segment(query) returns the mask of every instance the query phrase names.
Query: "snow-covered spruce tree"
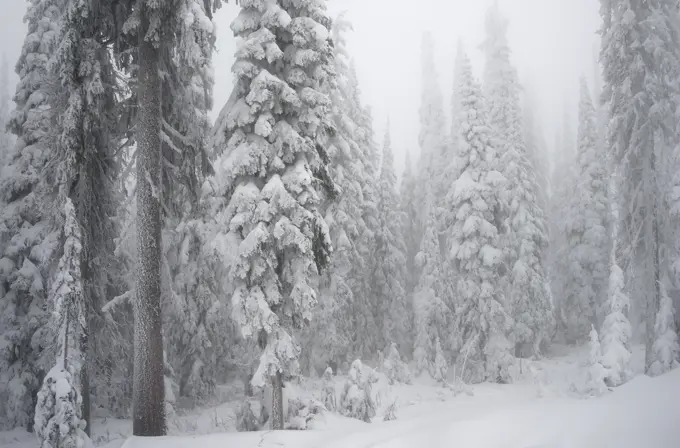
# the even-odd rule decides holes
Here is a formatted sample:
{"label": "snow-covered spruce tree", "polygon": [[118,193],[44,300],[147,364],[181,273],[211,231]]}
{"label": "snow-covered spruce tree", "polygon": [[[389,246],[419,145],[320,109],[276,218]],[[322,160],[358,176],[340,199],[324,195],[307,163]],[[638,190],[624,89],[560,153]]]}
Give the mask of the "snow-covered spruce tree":
{"label": "snow-covered spruce tree", "polygon": [[378,377],[375,371],[369,366],[362,364],[360,360],[355,360],[352,364],[348,373],[348,377],[341,394],[339,405],[341,413],[348,417],[358,419],[363,421],[369,423],[376,414],[376,404],[372,394],[372,384],[378,381]]}
{"label": "snow-covered spruce tree", "polygon": [[61,232],[57,217],[60,212],[55,200],[56,164],[48,164],[53,157],[50,127],[55,112],[50,106],[54,92],[48,62],[56,50],[60,18],[67,2],[61,0],[34,0],[29,4],[26,16],[27,34],[16,69],[19,79],[14,99],[15,109],[11,115],[9,126],[18,141],[9,151],[0,172],[0,338],[3,342],[0,346],[0,421],[5,428],[24,426],[31,432],[37,391],[52,362],[46,349],[49,343],[47,325],[49,314],[47,301],[49,273],[57,266]]}
{"label": "snow-covered spruce tree", "polygon": [[448,256],[457,274],[456,292],[459,305],[457,311],[457,330],[461,335],[462,344],[461,353],[466,353],[466,372],[461,372],[461,376],[469,378],[472,382],[506,380],[510,379],[508,370],[512,361],[512,348],[507,338],[511,325],[511,319],[504,306],[505,302],[498,269],[503,257],[497,219],[500,206],[500,190],[506,181],[501,174],[493,169],[497,162],[486,119],[485,108],[481,89],[473,77],[469,59],[465,55],[461,72],[461,138],[459,142],[459,157],[461,161],[462,174],[451,186],[447,199],[447,208],[452,214],[448,238],[449,244]]}
{"label": "snow-covered spruce tree", "polygon": [[162,62],[169,75],[163,79],[163,92],[162,112],[163,116],[162,137],[164,167],[170,167],[162,170],[164,217],[164,246],[163,261],[170,285],[163,290],[164,332],[164,345],[168,361],[177,375],[180,396],[196,401],[204,400],[214,394],[218,359],[225,356],[226,332],[223,323],[225,308],[219,298],[224,292],[219,289],[218,272],[208,247],[212,242],[202,225],[207,209],[199,202],[201,185],[210,172],[209,155],[206,136],[210,128],[208,113],[212,106],[213,76],[211,59],[215,38],[210,5],[198,0],[179,0],[172,19],[171,43],[162,42],[175,50],[175,58],[163,57]]}
{"label": "snow-covered spruce tree", "polygon": [[4,166],[5,160],[14,141],[11,134],[6,127],[9,125],[10,113],[9,80],[9,65],[5,54],[3,53],[0,62],[0,166]]}
{"label": "snow-covered spruce tree", "polygon": [[437,337],[435,344],[435,356],[434,361],[432,365],[432,370],[431,374],[433,379],[442,384],[446,384],[448,371],[448,364],[444,355],[441,345],[439,337]]}
{"label": "snow-covered spruce tree", "polygon": [[366,258],[368,253],[362,243],[367,229],[364,219],[365,201],[364,193],[368,193],[375,180],[368,173],[372,171],[370,158],[364,145],[360,124],[354,121],[357,117],[360,106],[354,90],[356,86],[350,66],[349,56],[346,46],[346,34],[352,26],[341,14],[333,23],[333,38],[337,84],[334,89],[327,85],[332,103],[332,113],[337,132],[329,142],[330,174],[339,191],[337,198],[329,204],[324,217],[328,224],[334,251],[325,281],[319,294],[319,306],[304,339],[303,356],[320,367],[332,360],[337,361],[357,356],[370,356],[379,348],[382,335],[376,321],[376,310],[369,307],[369,295],[364,287],[370,260]]}
{"label": "snow-covered spruce tree", "polygon": [[[82,350],[86,359],[81,370],[83,417],[89,424],[90,416],[90,388],[102,399],[106,400],[106,372],[103,366],[108,362],[119,354],[111,340],[117,329],[102,315],[101,310],[108,300],[120,292],[121,266],[114,256],[115,241],[119,228],[111,218],[115,215],[119,200],[117,178],[119,164],[118,157],[119,143],[122,139],[118,125],[119,111],[117,101],[118,81],[111,52],[100,41],[99,33],[110,18],[89,3],[72,0],[67,3],[58,39],[59,44],[52,66],[53,73],[60,82],[52,103],[58,117],[53,127],[57,138],[57,155],[63,166],[58,180],[63,186],[63,193],[71,198],[82,233],[81,269],[84,310],[86,321],[86,336]],[[90,375],[99,377],[90,385]]]}
{"label": "snow-covered spruce tree", "polygon": [[571,262],[572,255],[568,241],[565,223],[573,216],[571,207],[574,205],[573,192],[577,190],[578,172],[578,164],[571,148],[567,143],[572,139],[562,137],[569,134],[569,126],[564,125],[562,133],[557,136],[553,154],[552,160],[560,160],[552,167],[551,180],[551,194],[548,208],[550,241],[547,259],[550,275],[550,283],[553,293],[555,314],[557,323],[556,334],[568,343],[575,343],[577,339],[572,329],[578,327],[569,319],[575,317],[566,312],[574,290],[575,276],[574,266]]}
{"label": "snow-covered spruce tree", "polygon": [[320,0],[286,1],[276,2],[243,2],[241,11],[230,27],[243,40],[237,52],[233,72],[237,80],[234,101],[226,113],[224,147],[215,163],[215,175],[210,182],[218,210],[214,218],[220,230],[218,238],[233,239],[238,246],[233,276],[235,290],[232,298],[233,316],[245,337],[258,339],[262,352],[259,366],[251,382],[260,388],[270,381],[273,389],[271,422],[273,429],[283,429],[283,375],[294,374],[298,368],[299,348],[293,332],[310,320],[316,303],[318,275],[330,262],[331,242],[327,225],[319,211],[322,192],[334,194],[335,190],[328,173],[327,137],[334,132],[330,99],[321,91],[334,81],[333,51],[328,38],[330,22],[326,15],[324,4]]}
{"label": "snow-covered spruce tree", "polygon": [[601,0],[602,19],[600,59],[603,66],[604,89],[601,102],[609,104],[609,118],[608,141],[610,157],[621,171],[620,198],[625,207],[621,208],[621,220],[620,244],[631,249],[627,260],[634,271],[642,306],[646,308],[644,312],[646,327],[646,371],[650,373],[657,353],[654,348],[657,333],[654,329],[662,300],[661,232],[666,216],[659,203],[662,194],[660,161],[669,160],[667,153],[677,149],[676,114],[679,88],[677,80],[680,75],[680,25],[677,2],[670,0],[631,3],[623,0]]}
{"label": "snow-covered spruce tree", "polygon": [[51,287],[50,300],[54,306],[52,326],[56,334],[56,363],[46,375],[42,387],[38,393],[35,414],[35,431],[40,441],[41,448],[81,448],[92,446],[88,436],[83,430],[86,424],[83,414],[82,398],[83,394],[82,369],[86,367],[85,343],[88,336],[86,316],[86,308],[81,271],[82,237],[74,206],[70,199],[66,198],[64,206],[64,250]]}
{"label": "snow-covered spruce tree", "polygon": [[[434,42],[430,33],[424,33],[422,38],[421,51],[422,76],[421,97],[421,103],[419,111],[420,122],[419,141],[420,150],[415,197],[421,234],[425,232],[421,229],[428,217],[429,211],[428,207],[437,207],[445,192],[439,190],[438,180],[443,173],[443,162],[447,148],[442,93],[440,88],[434,60]],[[432,195],[432,201],[429,200],[428,195]]]}
{"label": "snow-covered spruce tree", "polygon": [[616,245],[613,245],[610,257],[609,280],[607,306],[607,313],[600,333],[601,337],[602,363],[607,371],[606,384],[613,387],[618,386],[626,382],[631,377],[631,369],[630,364],[631,360],[630,341],[632,334],[631,326],[627,316],[630,302],[624,290],[625,286],[624,273],[618,265],[616,259]]}
{"label": "snow-covered spruce tree", "polygon": [[449,142],[452,159],[457,155],[457,144],[460,133],[460,123],[461,97],[460,92],[462,61],[465,52],[462,40],[459,37],[457,44],[456,57],[454,65],[454,71],[452,91],[450,107],[451,113],[451,119],[450,142]]}
{"label": "snow-covered spruce tree", "polygon": [[678,339],[677,331],[675,327],[675,313],[673,303],[662,284],[661,289],[661,300],[658,312],[655,321],[654,331],[653,335],[654,339],[652,357],[653,361],[649,368],[647,373],[652,376],[664,374],[678,366],[678,358],[680,354],[680,347]]}
{"label": "snow-covered spruce tree", "polygon": [[548,148],[540,121],[536,117],[536,106],[530,86],[523,86],[524,92],[523,110],[524,124],[524,138],[526,143],[527,153],[535,174],[538,189],[537,196],[539,205],[547,217],[550,191],[550,173]]}
{"label": "snow-covered spruce tree", "polygon": [[507,23],[495,2],[488,14],[486,22],[487,39],[484,45],[486,53],[485,88],[489,105],[489,123],[498,140],[499,164],[498,168],[507,181],[504,187],[505,195],[502,201],[502,210],[507,225],[501,230],[505,256],[505,263],[509,271],[507,281],[510,310],[515,322],[512,335],[518,349],[522,344],[531,344],[534,354],[539,355],[541,342],[549,340],[553,321],[550,296],[544,263],[546,249],[548,244],[546,222],[537,194],[539,189],[534,169],[525,143],[519,93],[520,89],[516,71],[510,62],[510,51],[506,37]]}
{"label": "snow-covered spruce tree", "polygon": [[610,219],[609,194],[608,189],[609,179],[606,155],[598,144],[595,109],[593,105],[585,78],[581,78],[580,90],[578,141],[578,157],[579,173],[575,192],[565,226],[571,269],[574,274],[564,311],[569,323],[569,329],[574,339],[584,339],[592,326],[599,326],[603,319],[601,314],[606,298],[607,284],[609,275],[608,256],[611,244],[609,235]]}
{"label": "snow-covered spruce tree", "polygon": [[440,339],[448,340],[449,332],[447,326],[453,315],[445,302],[443,296],[446,292],[444,280],[444,265],[440,249],[434,208],[431,208],[428,219],[425,223],[425,233],[422,239],[420,251],[416,257],[416,265],[419,269],[419,281],[413,296],[414,332],[414,358],[416,362],[416,374],[420,375],[423,371],[432,372],[436,356],[436,341]]}
{"label": "snow-covered spruce tree", "polygon": [[586,369],[586,373],[585,392],[590,395],[597,396],[602,394],[607,391],[607,385],[604,383],[607,376],[607,371],[602,362],[601,348],[598,334],[593,325],[589,334],[590,340],[589,348],[590,348],[588,361]]}
{"label": "snow-covered spruce tree", "polygon": [[415,264],[415,258],[419,250],[420,242],[418,221],[417,214],[417,207],[415,201],[416,178],[409,151],[407,151],[405,158],[405,167],[401,177],[400,192],[402,218],[403,222],[402,227],[406,250],[406,281],[405,285],[407,297],[411,298],[418,282],[418,271]]}
{"label": "snow-covered spruce tree", "polygon": [[392,342],[396,342],[402,353],[412,353],[412,315],[405,289],[406,269],[406,250],[402,231],[399,198],[388,124],[388,129],[386,133],[383,148],[382,165],[378,182],[378,213],[379,225],[375,232],[376,247],[371,262],[373,292],[372,296],[376,306],[374,313],[380,330],[379,347],[387,347]]}

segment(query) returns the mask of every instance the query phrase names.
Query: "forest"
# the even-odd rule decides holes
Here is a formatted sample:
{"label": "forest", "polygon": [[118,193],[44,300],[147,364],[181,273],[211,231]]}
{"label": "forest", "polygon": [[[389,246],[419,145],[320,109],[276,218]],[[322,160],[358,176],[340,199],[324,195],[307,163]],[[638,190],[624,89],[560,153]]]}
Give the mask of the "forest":
{"label": "forest", "polygon": [[[580,88],[574,128],[566,117],[552,146],[534,100],[520,80],[507,33],[511,24],[497,1],[491,2],[484,20],[484,41],[449,43],[455,58],[452,88],[442,91],[432,33],[413,36],[421,42],[419,73],[418,147],[407,151],[403,172],[397,172],[391,122],[378,126],[363,93],[348,38],[354,30],[346,14],[331,15],[324,0],[238,0],[236,19],[218,29],[234,38],[233,88],[226,104],[213,104],[217,0],[27,0],[22,51],[17,62],[3,58],[0,73],[0,445],[9,447],[74,448],[108,446],[96,428],[114,420],[131,427],[115,448],[129,436],[191,435],[187,418],[225,405],[231,422],[203,433],[314,429],[315,422],[343,418],[379,425],[397,418],[425,394],[451,403],[534,384],[545,395],[556,360],[572,363],[563,389],[579,400],[614,396],[639,377],[669,377],[680,361],[680,45],[680,3],[669,0],[601,0],[597,76],[572,80]],[[256,446],[259,436],[249,445],[230,438],[218,446]],[[475,67],[470,53],[482,51],[484,66]],[[281,446],[332,446],[288,440]],[[10,65],[15,62],[18,85],[10,81]]]}

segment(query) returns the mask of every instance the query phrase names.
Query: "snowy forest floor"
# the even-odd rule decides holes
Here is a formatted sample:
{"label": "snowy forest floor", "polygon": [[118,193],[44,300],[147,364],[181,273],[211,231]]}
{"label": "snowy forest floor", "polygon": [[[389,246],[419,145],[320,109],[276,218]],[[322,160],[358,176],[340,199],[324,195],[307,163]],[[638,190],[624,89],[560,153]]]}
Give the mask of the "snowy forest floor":
{"label": "snowy forest floor", "polygon": [[[409,447],[506,448],[655,448],[676,447],[680,436],[679,414],[680,369],[654,379],[639,374],[643,363],[643,347],[634,347],[634,363],[638,376],[627,384],[600,398],[586,399],[577,391],[584,377],[582,364],[587,360],[588,347],[577,349],[555,346],[550,357],[539,361],[523,361],[523,376],[511,385],[482,384],[473,386],[465,393],[456,394],[426,378],[416,379],[413,385],[389,385],[382,381],[373,387],[378,403],[377,415],[371,424],[327,413],[307,431],[235,433],[235,411],[243,400],[243,384],[233,384],[221,387],[217,399],[222,404],[188,412],[170,419],[171,437],[156,439],[129,439],[124,448],[231,448],[264,447],[327,448],[403,448]],[[97,447],[120,448],[131,434],[131,421],[99,419],[93,423],[93,441]],[[36,437],[21,430],[0,433],[0,448],[26,448],[38,446]],[[304,380],[302,384],[289,388],[293,394],[317,398],[322,388],[321,380]],[[383,411],[397,400],[397,421],[383,422]],[[338,391],[344,383],[344,378],[340,375],[336,378]]]}

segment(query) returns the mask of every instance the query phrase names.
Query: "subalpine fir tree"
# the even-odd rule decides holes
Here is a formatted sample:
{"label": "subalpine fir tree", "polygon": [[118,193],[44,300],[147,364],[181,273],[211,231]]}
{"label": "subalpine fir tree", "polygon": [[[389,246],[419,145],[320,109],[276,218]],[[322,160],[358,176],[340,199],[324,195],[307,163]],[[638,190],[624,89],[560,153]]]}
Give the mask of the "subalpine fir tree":
{"label": "subalpine fir tree", "polygon": [[[323,192],[335,193],[328,171],[327,138],[334,130],[329,97],[323,93],[325,86],[334,82],[333,51],[329,41],[330,21],[321,0],[243,3],[240,14],[231,24],[232,31],[243,40],[237,52],[233,72],[236,78],[235,99],[226,115],[224,131],[226,144],[215,164],[216,175],[211,180],[216,209],[215,222],[219,230],[218,238],[233,240],[237,250],[232,272],[235,290],[232,299],[234,317],[245,337],[258,339],[263,354],[251,384],[261,387],[268,383],[272,385],[272,429],[283,429],[283,378],[296,372],[300,350],[293,333],[311,319],[317,296],[318,275],[330,262],[331,244],[328,227],[319,210]],[[234,257],[229,252],[221,256]]]}
{"label": "subalpine fir tree", "polygon": [[404,237],[406,248],[406,290],[408,298],[412,296],[416,285],[418,281],[418,275],[415,263],[415,258],[419,250],[420,239],[418,234],[419,230],[417,214],[417,208],[415,200],[416,179],[414,169],[409,152],[407,151],[405,159],[405,166],[400,185],[400,192],[402,219],[403,220],[402,233]]}
{"label": "subalpine fir tree", "polygon": [[382,165],[378,182],[378,208],[379,226],[375,232],[376,248],[372,261],[373,281],[373,296],[376,303],[375,317],[381,331],[378,347],[388,347],[391,342],[396,342],[402,353],[411,353],[412,325],[411,308],[406,294],[405,281],[407,277],[406,266],[406,251],[402,231],[398,190],[388,124],[383,149]]}
{"label": "subalpine fir tree", "polygon": [[0,176],[0,337],[4,342],[0,351],[0,396],[4,397],[0,406],[0,419],[6,427],[24,426],[32,430],[36,396],[42,379],[53,364],[47,350],[50,344],[47,326],[49,316],[47,299],[50,273],[57,265],[60,246],[59,207],[54,197],[58,164],[48,164],[53,157],[50,127],[56,110],[51,107],[54,94],[54,83],[47,63],[55,52],[58,41],[59,25],[66,4],[65,0],[34,0],[29,4],[26,16],[27,34],[16,69],[20,79],[16,89],[15,106],[8,125],[18,139],[6,156]]}
{"label": "subalpine fir tree", "polygon": [[524,139],[523,125],[519,94],[520,88],[516,71],[510,62],[510,52],[506,35],[507,22],[498,9],[498,3],[494,4],[487,16],[485,87],[489,104],[490,124],[498,139],[500,162],[498,168],[507,180],[503,205],[503,213],[507,219],[502,237],[508,274],[508,298],[515,324],[513,328],[513,338],[518,347],[523,344],[531,344],[534,354],[539,355],[541,343],[548,340],[553,323],[551,300],[544,263],[548,243],[546,221],[538,195],[539,188],[533,164]]}
{"label": "subalpine fir tree", "polygon": [[420,374],[425,370],[431,373],[435,360],[435,341],[441,339],[447,340],[447,321],[452,317],[443,297],[444,289],[442,280],[444,275],[443,268],[443,262],[440,249],[435,210],[432,208],[427,219],[424,224],[425,230],[421,243],[420,250],[416,257],[416,265],[419,270],[419,280],[413,295],[414,333],[414,358],[416,362],[416,374]]}
{"label": "subalpine fir tree", "polygon": [[54,305],[54,317],[52,325],[56,333],[56,363],[46,375],[41,389],[38,393],[35,415],[35,431],[40,441],[41,448],[56,448],[63,447],[74,448],[92,446],[88,436],[84,431],[86,423],[83,413],[83,394],[82,369],[86,367],[85,344],[88,334],[86,316],[86,308],[81,271],[81,252],[83,248],[80,226],[76,218],[76,211],[70,199],[66,198],[64,208],[64,250],[52,286],[50,298]]}
{"label": "subalpine fir tree", "polygon": [[334,251],[325,281],[320,291],[317,312],[305,338],[305,357],[319,363],[320,367],[333,360],[374,355],[376,350],[382,347],[382,333],[375,319],[380,316],[370,304],[371,295],[364,289],[370,266],[370,247],[362,247],[368,230],[364,217],[367,205],[366,196],[371,196],[374,179],[369,174],[372,170],[372,164],[365,144],[366,137],[362,135],[360,122],[355,122],[361,109],[355,89],[357,85],[353,75],[346,45],[346,33],[351,30],[351,25],[342,14],[333,22],[333,37],[337,83],[335,88],[328,88],[332,103],[332,115],[337,132],[329,142],[330,174],[339,191],[337,198],[329,203],[325,213],[325,219],[329,226]]}
{"label": "subalpine fir tree", "polygon": [[606,154],[598,143],[595,108],[592,103],[586,80],[582,77],[580,91],[578,139],[578,159],[579,171],[576,189],[565,225],[571,271],[573,275],[567,302],[563,310],[570,324],[569,329],[574,339],[584,339],[588,333],[591,326],[599,326],[602,321],[602,311],[605,301],[609,275],[608,256],[610,249],[610,212],[608,187],[609,181]]}
{"label": "subalpine fir tree", "polygon": [[505,297],[497,271],[503,257],[499,228],[500,190],[506,181],[499,172],[493,169],[498,162],[491,138],[491,131],[487,123],[484,102],[481,89],[473,77],[469,59],[465,55],[461,72],[461,138],[459,142],[459,156],[461,163],[462,174],[451,186],[447,199],[447,209],[451,211],[449,235],[449,259],[457,274],[456,293],[459,306],[457,310],[457,328],[461,335],[462,344],[460,360],[466,359],[466,371],[460,374],[474,382],[486,380],[495,381],[508,381],[510,377],[509,368],[512,362],[512,347],[507,338],[512,320],[505,308]]}
{"label": "subalpine fir tree", "polygon": [[9,151],[14,142],[10,133],[7,128],[10,116],[9,78],[9,65],[5,54],[3,53],[0,62],[0,166],[4,166],[5,157],[7,157]]}
{"label": "subalpine fir tree", "polygon": [[654,360],[651,365],[648,372],[651,376],[655,376],[663,374],[677,367],[679,363],[678,358],[680,354],[680,345],[678,341],[678,337],[677,330],[675,326],[675,312],[673,302],[662,284],[661,291],[662,295],[659,310],[655,320],[654,332],[653,357]]}
{"label": "subalpine fir tree", "polygon": [[625,286],[624,273],[618,265],[616,259],[616,245],[614,245],[610,256],[609,283],[608,288],[607,313],[602,327],[601,334],[602,363],[607,371],[606,383],[610,386],[618,386],[626,382],[631,377],[631,369],[630,365],[631,359],[630,342],[632,335],[632,329],[627,316],[629,309],[630,301],[624,290]]}
{"label": "subalpine fir tree", "polygon": [[673,119],[677,109],[678,84],[675,80],[680,76],[680,25],[677,2],[670,0],[657,0],[649,2],[632,2],[621,0],[601,0],[602,19],[600,59],[603,66],[604,89],[601,101],[609,105],[608,153],[621,172],[620,199],[627,206],[621,209],[621,221],[620,244],[631,248],[628,261],[635,274],[640,303],[645,307],[644,314],[646,326],[646,371],[650,372],[658,354],[654,347],[659,334],[656,329],[664,296],[662,292],[662,229],[665,219],[665,211],[661,209],[659,201],[663,197],[661,165],[677,147],[676,125]]}
{"label": "subalpine fir tree", "polygon": [[[421,103],[419,111],[420,123],[419,140],[420,152],[416,188],[416,202],[418,209],[418,218],[421,228],[429,213],[428,207],[437,207],[444,193],[438,189],[439,185],[437,181],[443,173],[443,160],[447,148],[446,133],[443,108],[442,93],[440,88],[434,60],[434,43],[432,37],[429,33],[424,33],[422,40],[421,50],[422,74]],[[427,194],[432,194],[432,201],[427,198]]]}

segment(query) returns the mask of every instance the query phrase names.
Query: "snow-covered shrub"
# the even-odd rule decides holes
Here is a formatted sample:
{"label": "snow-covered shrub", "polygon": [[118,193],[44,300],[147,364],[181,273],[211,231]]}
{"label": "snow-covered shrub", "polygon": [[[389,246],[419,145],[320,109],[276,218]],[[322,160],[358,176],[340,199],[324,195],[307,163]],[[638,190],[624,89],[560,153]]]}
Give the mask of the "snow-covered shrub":
{"label": "snow-covered shrub", "polygon": [[653,353],[652,357],[653,361],[649,368],[649,375],[656,376],[666,373],[678,365],[678,354],[680,351],[674,318],[675,314],[672,300],[668,295],[662,283],[662,294],[654,327],[654,341],[652,349]]}
{"label": "snow-covered shrub", "polygon": [[320,416],[321,416],[326,409],[322,403],[313,399],[307,399],[296,398],[288,400],[288,411],[286,421],[286,429],[299,430],[305,430],[309,428],[311,423]]}
{"label": "snow-covered shrub", "polygon": [[601,348],[598,334],[593,326],[590,333],[590,351],[586,373],[586,380],[584,392],[592,396],[597,396],[607,392],[607,387],[605,383],[605,379],[607,376],[607,371],[602,364]]}
{"label": "snow-covered shrub", "polygon": [[385,411],[383,417],[383,421],[391,421],[396,420],[396,410],[397,406],[396,404],[396,400],[388,406]]}
{"label": "snow-covered shrub", "polygon": [[337,405],[336,392],[335,384],[333,380],[333,372],[330,366],[326,368],[326,369],[323,375],[323,382],[322,401],[324,405],[327,410],[332,412],[336,410]]}
{"label": "snow-covered shrub", "polygon": [[383,359],[381,364],[383,373],[387,376],[390,384],[394,384],[396,382],[407,384],[412,384],[412,376],[407,364],[402,361],[397,349],[396,344],[392,341],[387,358]]}
{"label": "snow-covered shrub", "polygon": [[63,367],[55,366],[48,373],[38,394],[35,416],[35,423],[34,427],[36,434],[41,442],[40,448],[86,448],[92,446],[91,441],[84,431],[86,422],[79,418],[80,410],[82,403],[82,398],[71,374]]}
{"label": "snow-covered shrub", "polygon": [[236,412],[236,429],[240,432],[244,432],[257,431],[261,429],[261,422],[259,417],[255,415],[252,409],[251,400],[246,398]]}
{"label": "snow-covered shrub", "polygon": [[435,353],[436,353],[434,363],[432,364],[432,368],[431,375],[434,380],[442,384],[446,384],[448,371],[448,364],[443,354],[441,346],[439,336],[436,340]]}
{"label": "snow-covered shrub", "polygon": [[370,423],[376,412],[376,404],[371,393],[372,385],[378,381],[377,373],[369,367],[362,364],[360,360],[355,360],[352,364],[348,373],[348,379],[344,387],[341,397],[340,403],[341,413],[346,416],[364,421]]}

